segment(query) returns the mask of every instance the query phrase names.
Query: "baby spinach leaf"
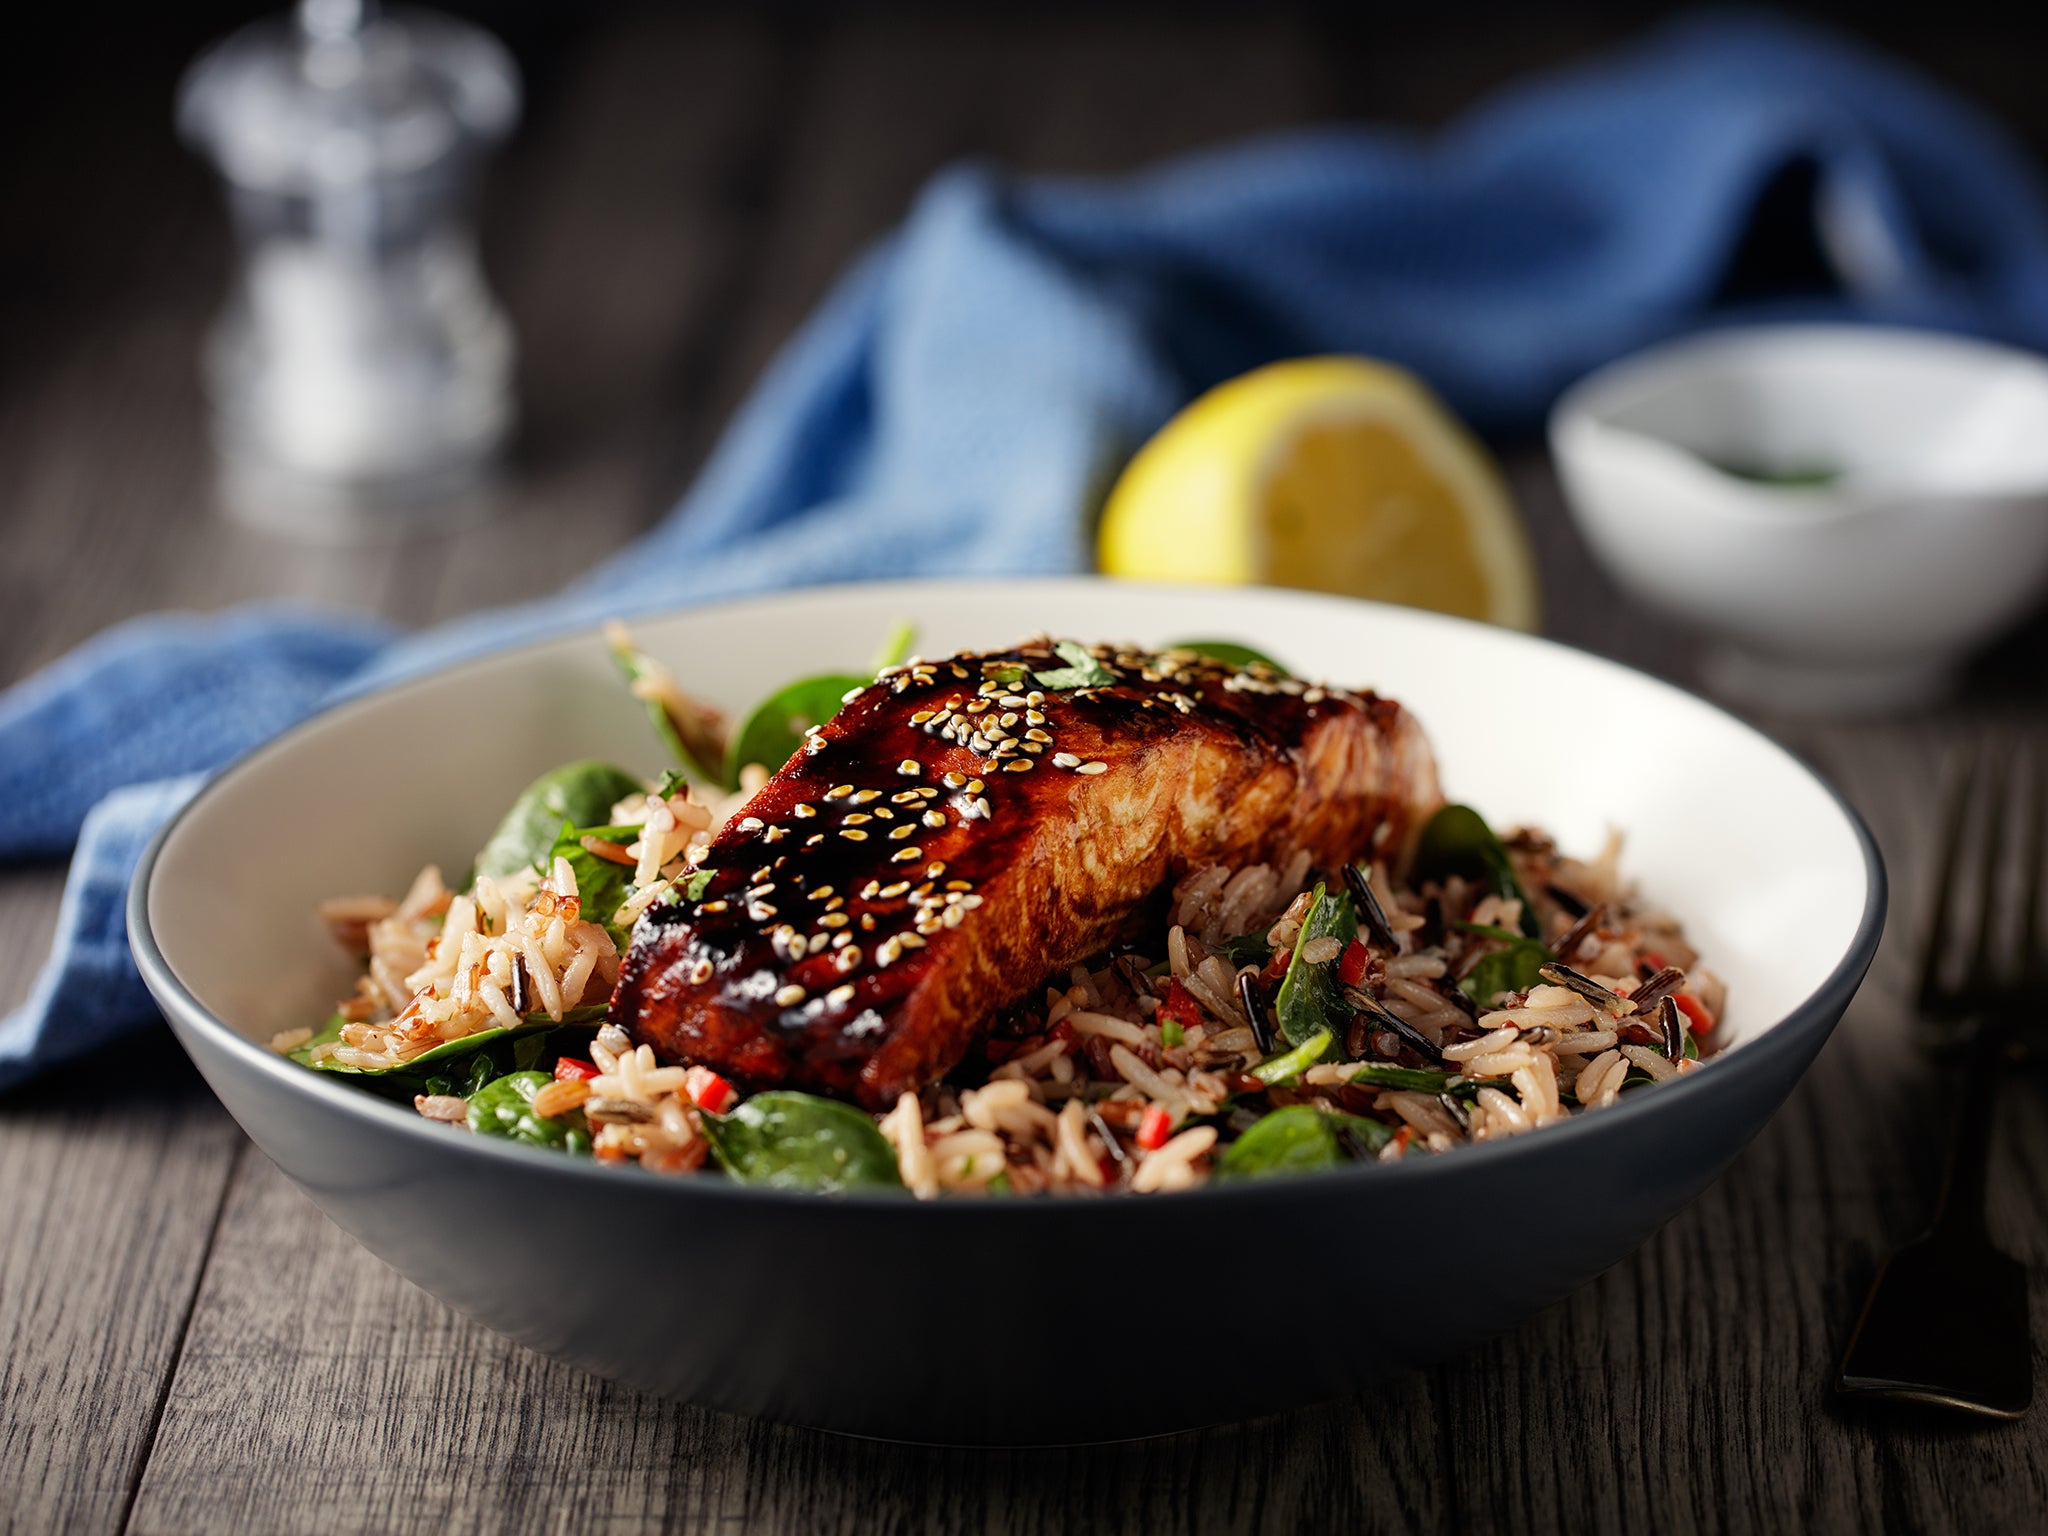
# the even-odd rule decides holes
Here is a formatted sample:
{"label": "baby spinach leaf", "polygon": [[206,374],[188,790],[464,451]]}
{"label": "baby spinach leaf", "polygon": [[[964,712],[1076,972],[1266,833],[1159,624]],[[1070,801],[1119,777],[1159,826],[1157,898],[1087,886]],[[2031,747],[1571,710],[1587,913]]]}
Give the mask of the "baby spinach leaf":
{"label": "baby spinach leaf", "polygon": [[475,873],[499,879],[544,862],[556,840],[557,831],[565,821],[582,827],[606,822],[615,803],[644,789],[641,781],[621,768],[595,760],[569,764],[543,775],[525,789],[475,859]]}
{"label": "baby spinach leaf", "polygon": [[1267,1058],[1249,1069],[1249,1074],[1271,1087],[1292,1081],[1327,1052],[1333,1042],[1331,1031],[1323,1027],[1302,1044],[1283,1054]]}
{"label": "baby spinach leaf", "polygon": [[768,1187],[830,1192],[867,1187],[901,1187],[895,1151],[869,1116],[849,1104],[799,1092],[779,1090],[755,1095],[724,1116],[704,1115],[701,1123],[720,1162],[737,1182]]}
{"label": "baby spinach leaf", "polygon": [[683,891],[686,898],[691,901],[701,901],[716,871],[708,869],[698,869],[687,876],[683,883]]}
{"label": "baby spinach leaf", "polygon": [[838,713],[848,693],[868,687],[870,678],[845,674],[826,674],[796,681],[775,692],[755,708],[733,740],[726,762],[725,783],[737,789],[741,768],[757,763],[773,772],[784,766],[803,746],[805,731],[812,725],[822,724]]}
{"label": "baby spinach leaf", "polygon": [[1290,676],[1288,669],[1260,651],[1239,642],[1224,640],[1194,639],[1171,642],[1164,650],[1187,650],[1223,664],[1242,668],[1255,664],[1262,664],[1283,676]]}
{"label": "baby spinach leaf", "polygon": [[1265,1115],[1225,1150],[1214,1171],[1218,1181],[1250,1180],[1307,1172],[1338,1165],[1347,1159],[1339,1134],[1348,1129],[1368,1152],[1376,1153],[1391,1139],[1392,1131],[1380,1122],[1351,1115],[1326,1113],[1308,1105],[1292,1105]]}
{"label": "baby spinach leaf", "polygon": [[1525,935],[1533,939],[1540,935],[1534,907],[1519,883],[1507,851],[1485,820],[1469,806],[1450,803],[1439,810],[1425,827],[1415,856],[1412,878],[1416,884],[1453,876],[1482,883],[1499,897],[1521,901],[1520,927]]}
{"label": "baby spinach leaf", "polygon": [[1102,665],[1088,649],[1077,642],[1063,639],[1055,643],[1054,650],[1068,666],[1035,673],[1035,679],[1043,688],[1060,691],[1112,685],[1116,677]]}
{"label": "baby spinach leaf", "polygon": [[551,1080],[549,1073],[536,1070],[515,1071],[487,1084],[469,1097],[468,1123],[472,1132],[500,1137],[536,1146],[572,1152],[587,1152],[592,1144],[587,1121],[580,1108],[549,1119],[534,1113],[531,1102],[536,1092]]}
{"label": "baby spinach leaf", "polygon": [[[720,782],[719,773],[726,759],[722,717],[715,708],[682,692],[667,669],[635,645],[624,625],[607,626],[607,644],[620,671],[644,698],[647,713],[655,729],[686,770],[707,783]],[[605,812],[588,817],[569,819],[597,821]]]}
{"label": "baby spinach leaf", "polygon": [[1524,993],[1541,982],[1540,969],[1554,958],[1546,945],[1515,935],[1506,948],[1489,953],[1481,958],[1457,985],[1467,997],[1483,1007],[1490,1005],[1495,995],[1502,992]]}
{"label": "baby spinach leaf", "polygon": [[1335,960],[1314,965],[1302,961],[1302,950],[1311,939],[1328,936],[1339,940],[1340,952],[1356,937],[1357,923],[1348,892],[1329,893],[1319,882],[1302,925],[1274,1004],[1279,1033],[1292,1045],[1304,1045],[1317,1031],[1334,1028],[1334,1021],[1344,1017]]}
{"label": "baby spinach leaf", "polygon": [[604,927],[623,954],[630,939],[629,929],[613,923],[612,918],[629,894],[635,871],[633,866],[619,864],[589,851],[580,840],[586,836],[626,846],[639,839],[640,827],[627,825],[579,827],[563,824],[550,850],[548,859],[565,858],[576,878],[581,916]]}
{"label": "baby spinach leaf", "polygon": [[319,1071],[371,1078],[387,1078],[404,1084],[435,1075],[508,1040],[523,1048],[530,1039],[535,1054],[523,1063],[514,1056],[507,1058],[512,1066],[529,1065],[544,1052],[546,1034],[558,1029],[596,1026],[604,1019],[608,1005],[597,1004],[566,1010],[562,1021],[553,1020],[543,1013],[527,1014],[518,1028],[494,1027],[443,1043],[393,1068],[368,1069],[341,1063],[330,1057],[315,1062],[311,1053],[316,1046],[337,1042],[346,1021],[339,1013],[332,1016],[322,1030],[304,1044],[288,1053],[291,1059]]}

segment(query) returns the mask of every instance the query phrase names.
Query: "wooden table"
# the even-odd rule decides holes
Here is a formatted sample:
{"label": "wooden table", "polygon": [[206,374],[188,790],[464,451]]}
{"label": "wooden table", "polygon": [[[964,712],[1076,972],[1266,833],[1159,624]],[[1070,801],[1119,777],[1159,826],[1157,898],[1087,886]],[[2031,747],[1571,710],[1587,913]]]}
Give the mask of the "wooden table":
{"label": "wooden table", "polygon": [[[1895,879],[1894,926],[1861,997],[1793,1101],[1718,1185],[1624,1265],[1483,1351],[1349,1402],[1153,1443],[1023,1454],[886,1448],[645,1399],[520,1350],[417,1292],[330,1225],[247,1143],[163,1033],[0,1100],[0,1528],[91,1532],[681,1529],[1057,1531],[1102,1522],[1136,1529],[2037,1530],[2048,1526],[2048,1408],[2010,1427],[1838,1410],[1823,1383],[1876,1255],[1912,1232],[1927,1206],[1939,1076],[1909,1048],[1903,993],[1925,891],[1933,786],[1946,751],[2002,718],[2034,731],[2044,718],[2035,633],[1987,662],[1967,699],[1936,717],[1866,726],[1765,722],[1832,776],[1875,827]],[[580,28],[515,9],[509,17],[532,67],[533,113],[492,191],[486,248],[523,340],[528,433],[493,526],[346,552],[307,550],[214,519],[192,362],[223,271],[224,240],[208,184],[164,133],[170,73],[197,36],[123,54],[62,95],[63,118],[96,126],[7,165],[7,204],[38,239],[4,247],[9,345],[0,356],[1,679],[17,678],[108,623],[138,611],[272,597],[367,606],[415,623],[545,591],[669,506],[733,403],[851,252],[893,222],[924,175],[952,155],[983,151],[1024,167],[1107,170],[1252,129],[1346,114],[1432,125],[1510,75],[1569,55],[1617,25],[1506,15],[1478,29],[1410,20],[1396,47],[1358,22],[1206,18],[1180,28],[1081,9],[976,26],[945,16],[625,12]],[[1540,451],[1509,446],[1510,470],[1539,544],[1554,634],[1691,681],[1691,646],[1622,602],[1587,567]],[[2048,1125],[2033,1081],[2007,1099],[1994,1199],[1996,1227],[2035,1271],[2036,1341],[2048,1340]],[[2027,54],[1989,26],[1904,39],[1933,67],[2004,107],[2038,148],[2048,127]],[[54,924],[61,866],[0,871],[0,1008],[24,993]]]}

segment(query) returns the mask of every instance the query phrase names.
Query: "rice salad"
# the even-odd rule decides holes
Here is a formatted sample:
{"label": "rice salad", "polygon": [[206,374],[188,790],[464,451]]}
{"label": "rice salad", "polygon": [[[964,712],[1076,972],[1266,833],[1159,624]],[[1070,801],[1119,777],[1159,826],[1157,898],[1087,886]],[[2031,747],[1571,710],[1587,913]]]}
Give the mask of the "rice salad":
{"label": "rice salad", "polygon": [[[690,892],[703,852],[809,733],[875,674],[805,678],[773,694],[732,733],[616,627],[611,650],[679,767],[652,783],[600,762],[572,762],[531,785],[458,881],[429,865],[402,895],[338,897],[321,908],[334,937],[364,962],[356,986],[325,1023],[278,1034],[271,1047],[305,1066],[407,1103],[454,1134],[490,1135],[649,1171],[800,1189],[900,1188],[917,1197],[1148,1194],[1425,1155],[1531,1132],[1695,1070],[1712,1051],[1725,991],[1670,915],[1643,901],[1622,874],[1619,832],[1592,858],[1570,857],[1536,828],[1496,834],[1474,809],[1453,803],[1434,813],[1411,850],[1318,870],[1309,859],[1189,870],[1170,886],[1137,938],[1044,980],[1025,1002],[997,1013],[960,1067],[879,1114],[835,1098],[777,1088],[754,1093],[709,1067],[664,1063],[605,1017],[635,921]],[[905,626],[876,658],[878,672],[902,664],[911,639]],[[1244,646],[1207,643],[1276,677],[1285,672]],[[971,910],[956,900],[942,915],[956,924]]]}

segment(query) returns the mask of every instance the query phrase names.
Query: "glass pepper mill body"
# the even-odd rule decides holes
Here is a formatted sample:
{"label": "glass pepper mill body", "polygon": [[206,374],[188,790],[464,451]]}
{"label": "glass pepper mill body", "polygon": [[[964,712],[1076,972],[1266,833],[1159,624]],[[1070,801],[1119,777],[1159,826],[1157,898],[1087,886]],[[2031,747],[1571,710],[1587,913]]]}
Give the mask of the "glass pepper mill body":
{"label": "glass pepper mill body", "polygon": [[194,63],[180,89],[179,118],[186,137],[211,157],[226,182],[237,243],[237,271],[203,358],[227,510],[248,520],[313,536],[346,536],[414,527],[466,507],[512,427],[513,340],[478,265],[472,218],[474,194],[489,149],[511,130],[520,109],[516,69],[502,47],[478,28],[428,11],[372,11],[362,0],[303,0],[294,18],[259,21],[218,43]]}

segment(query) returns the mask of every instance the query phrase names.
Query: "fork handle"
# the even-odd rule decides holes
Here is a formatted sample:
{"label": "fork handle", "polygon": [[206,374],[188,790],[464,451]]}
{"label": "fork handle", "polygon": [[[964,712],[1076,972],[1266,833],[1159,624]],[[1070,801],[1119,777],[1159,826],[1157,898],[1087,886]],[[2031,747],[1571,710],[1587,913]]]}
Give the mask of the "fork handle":
{"label": "fork handle", "polygon": [[1931,1230],[1988,1239],[1986,1215],[1987,1179],[1995,1109],[2014,1025],[2009,1014],[1998,1013],[1985,1017],[1973,1038],[1966,1064],[1964,1083]]}

